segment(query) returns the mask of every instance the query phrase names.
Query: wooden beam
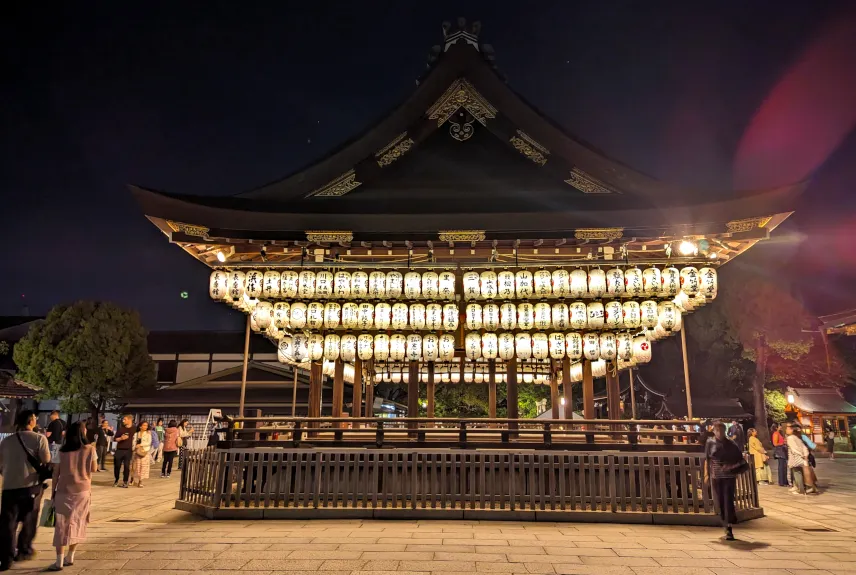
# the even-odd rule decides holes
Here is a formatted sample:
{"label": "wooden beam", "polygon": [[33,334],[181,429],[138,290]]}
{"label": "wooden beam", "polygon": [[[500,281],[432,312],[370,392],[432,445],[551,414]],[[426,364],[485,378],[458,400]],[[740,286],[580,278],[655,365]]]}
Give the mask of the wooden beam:
{"label": "wooden beam", "polygon": [[[516,358],[511,358],[506,365],[507,391],[507,416],[509,420],[517,420],[519,417],[518,394],[517,367],[517,363]],[[509,429],[518,429],[518,424],[514,421],[509,421],[508,426]]]}
{"label": "wooden beam", "polygon": [[551,359],[550,387],[551,407],[551,414],[553,419],[556,420],[560,419],[560,405],[557,372],[555,359]]}
{"label": "wooden beam", "polygon": [[607,395],[608,417],[614,420],[621,419],[620,398],[620,391],[617,373],[614,369],[614,365],[607,365],[606,380]]}
{"label": "wooden beam", "polygon": [[248,366],[249,350],[251,327],[251,317],[249,313],[246,318],[245,337],[245,343],[243,356],[242,373],[239,407],[239,417],[244,417],[245,398]]}
{"label": "wooden beam", "polygon": [[[488,364],[488,373],[489,395],[488,405],[489,415],[488,413],[489,418],[495,419],[497,410],[497,398],[496,375],[496,360],[490,360]],[[490,424],[493,428],[497,424]]]}
{"label": "wooden beam", "polygon": [[[354,377],[352,402],[352,417],[357,418],[361,417],[362,407],[362,361],[358,356],[354,361]],[[356,428],[361,427],[359,423],[354,423],[352,427]]]}
{"label": "wooden beam", "polygon": [[573,394],[572,383],[570,373],[570,369],[571,363],[570,358],[566,356],[563,360],[562,366],[563,380],[563,393],[565,401],[564,412],[564,418],[569,420],[573,418]]}
{"label": "wooden beam", "polygon": [[374,411],[373,407],[374,401],[374,371],[373,360],[369,360],[367,370],[369,375],[366,379],[365,389],[364,412],[364,417],[369,418],[374,417]]}
{"label": "wooden beam", "polygon": [[435,418],[435,366],[433,360],[427,364],[427,403],[426,414],[428,418]]}
{"label": "wooden beam", "polygon": [[[408,418],[417,418],[419,414],[419,361],[409,361],[408,386]],[[408,428],[415,429],[419,426],[415,420],[409,423]]]}
{"label": "wooden beam", "polygon": [[681,336],[681,342],[683,366],[686,394],[688,419],[693,419],[692,400],[691,395],[690,378],[689,374],[686,344],[686,321],[680,330]]}
{"label": "wooden beam", "polygon": [[583,409],[584,419],[594,419],[595,415],[594,406],[594,401],[593,378],[591,361],[587,360],[583,360],[583,387],[582,391],[583,395]]}

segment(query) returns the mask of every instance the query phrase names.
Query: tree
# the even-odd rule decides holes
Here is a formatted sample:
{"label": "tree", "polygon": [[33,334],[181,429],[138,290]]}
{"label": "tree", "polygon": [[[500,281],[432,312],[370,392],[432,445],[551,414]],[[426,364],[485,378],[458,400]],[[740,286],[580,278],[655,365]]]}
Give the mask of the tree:
{"label": "tree", "polygon": [[54,307],[45,319],[35,323],[24,338],[14,346],[13,358],[18,367],[19,379],[43,388],[42,397],[60,399],[63,410],[73,412],[87,412],[97,419],[103,410],[118,408],[118,401],[132,391],[153,387],[155,382],[155,366],[147,351],[147,332],[142,326],[136,312],[123,309],[111,303],[91,302],[79,302],[72,305]]}
{"label": "tree", "polygon": [[777,390],[764,390],[765,402],[769,419],[776,423],[781,423],[787,420],[787,416],[785,409],[787,405],[787,398],[781,391]]}

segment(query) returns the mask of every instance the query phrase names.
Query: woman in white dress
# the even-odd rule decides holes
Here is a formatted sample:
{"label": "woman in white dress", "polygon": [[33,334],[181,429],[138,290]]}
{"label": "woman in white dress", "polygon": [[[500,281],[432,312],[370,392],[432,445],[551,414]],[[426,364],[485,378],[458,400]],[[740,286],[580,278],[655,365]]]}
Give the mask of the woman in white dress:
{"label": "woman in white dress", "polygon": [[149,473],[151,461],[151,456],[152,435],[150,431],[148,422],[145,421],[139,424],[138,430],[133,437],[131,463],[131,485],[136,484],[139,488],[143,487],[143,480],[149,478]]}

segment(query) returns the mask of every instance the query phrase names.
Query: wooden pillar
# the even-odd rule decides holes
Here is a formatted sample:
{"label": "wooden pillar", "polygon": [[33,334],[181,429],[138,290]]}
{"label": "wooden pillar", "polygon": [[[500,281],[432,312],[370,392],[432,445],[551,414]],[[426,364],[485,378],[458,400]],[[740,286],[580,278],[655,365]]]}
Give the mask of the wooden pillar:
{"label": "wooden pillar", "polygon": [[[352,400],[352,417],[357,418],[361,417],[362,403],[362,361],[358,356],[354,361],[354,376]],[[360,423],[354,422],[353,424],[353,428],[361,427]]]}
{"label": "wooden pillar", "polygon": [[249,348],[251,328],[251,318],[248,313],[246,321],[245,334],[245,342],[243,358],[242,375],[239,404],[239,410],[238,417],[244,417],[245,399],[247,376],[248,368]]}
{"label": "wooden pillar", "polygon": [[373,360],[369,360],[367,368],[368,376],[366,379],[365,386],[364,417],[369,418],[374,418],[374,408],[373,410],[374,399],[373,395],[374,389],[374,369]]}
{"label": "wooden pillar", "polygon": [[560,419],[560,406],[556,361],[551,358],[550,388],[551,408],[551,414],[553,419],[556,420]]}
{"label": "wooden pillar", "polygon": [[607,365],[606,379],[608,414],[608,419],[621,419],[620,398],[620,391],[617,373],[614,365]]}
{"label": "wooden pillar", "polygon": [[292,405],[291,416],[296,418],[296,408],[297,394],[298,378],[299,370],[296,364],[293,367],[293,382]]}
{"label": "wooden pillar", "polygon": [[[332,418],[341,418],[343,414],[344,376],[344,361],[340,358],[335,360],[334,369],[332,408]],[[341,427],[342,423],[336,423],[334,427]]]}
{"label": "wooden pillar", "polygon": [[[308,417],[313,418],[319,418],[321,414],[321,391],[323,376],[322,366],[321,362],[311,362],[310,367],[310,382],[308,412]],[[312,422],[307,426],[313,428],[320,427],[320,422]]]}
{"label": "wooden pillar", "polygon": [[632,419],[637,419],[637,412],[635,392],[635,383],[634,381],[633,368],[628,368],[630,387],[631,401],[632,415]]}
{"label": "wooden pillar", "polygon": [[[408,418],[417,418],[419,415],[419,361],[409,361],[408,384]],[[418,423],[414,421],[408,424],[408,428],[413,429],[418,429]]]}
{"label": "wooden pillar", "polygon": [[[518,394],[517,367],[516,358],[512,358],[506,363],[507,395],[507,418],[510,420],[515,420],[519,418]],[[508,425],[509,429],[518,429],[518,423],[509,421]]]}
{"label": "wooden pillar", "polygon": [[562,366],[563,378],[563,393],[565,401],[563,418],[567,420],[573,419],[573,394],[572,383],[570,373],[570,369],[571,363],[570,358],[566,356],[563,360]]}
{"label": "wooden pillar", "polygon": [[685,383],[687,407],[688,419],[693,419],[692,400],[691,396],[690,379],[688,368],[687,352],[686,345],[686,324],[685,322],[680,331],[681,337],[681,342],[683,366]]}
{"label": "wooden pillar", "polygon": [[427,366],[427,403],[426,414],[428,418],[435,418],[435,365],[433,361],[430,361]]}
{"label": "wooden pillar", "polygon": [[583,360],[583,383],[582,387],[583,399],[583,407],[584,419],[595,419],[594,401],[593,380],[591,360]]}
{"label": "wooden pillar", "polygon": [[[488,363],[488,379],[489,391],[488,408],[489,412],[488,414],[489,418],[494,419],[497,417],[497,398],[496,375],[496,361],[492,359]],[[491,423],[490,426],[495,427],[496,423]]]}

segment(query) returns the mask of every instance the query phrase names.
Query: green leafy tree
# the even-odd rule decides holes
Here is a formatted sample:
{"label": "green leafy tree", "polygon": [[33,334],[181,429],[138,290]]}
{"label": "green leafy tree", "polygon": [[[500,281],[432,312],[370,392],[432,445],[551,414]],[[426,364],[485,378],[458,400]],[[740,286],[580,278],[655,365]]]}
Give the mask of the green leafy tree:
{"label": "green leafy tree", "polygon": [[0,341],[0,356],[3,356],[8,355],[10,348],[8,342],[4,341]]}
{"label": "green leafy tree", "polygon": [[537,403],[545,399],[549,401],[551,393],[549,385],[533,384],[520,384],[518,388],[518,397],[519,415],[521,419],[528,418],[534,418],[538,416]]}
{"label": "green leafy tree", "polygon": [[764,390],[765,401],[768,418],[774,422],[779,423],[786,421],[787,417],[785,409],[787,405],[787,399],[784,393],[778,390]]}
{"label": "green leafy tree", "polygon": [[63,410],[73,412],[87,412],[97,419],[104,410],[117,408],[119,400],[133,391],[155,387],[155,367],[147,351],[147,332],[142,326],[136,312],[123,309],[111,303],[91,302],[79,302],[72,305],[54,307],[45,319],[35,323],[25,337],[15,345],[13,355],[20,379],[43,388],[42,397],[60,399]]}

